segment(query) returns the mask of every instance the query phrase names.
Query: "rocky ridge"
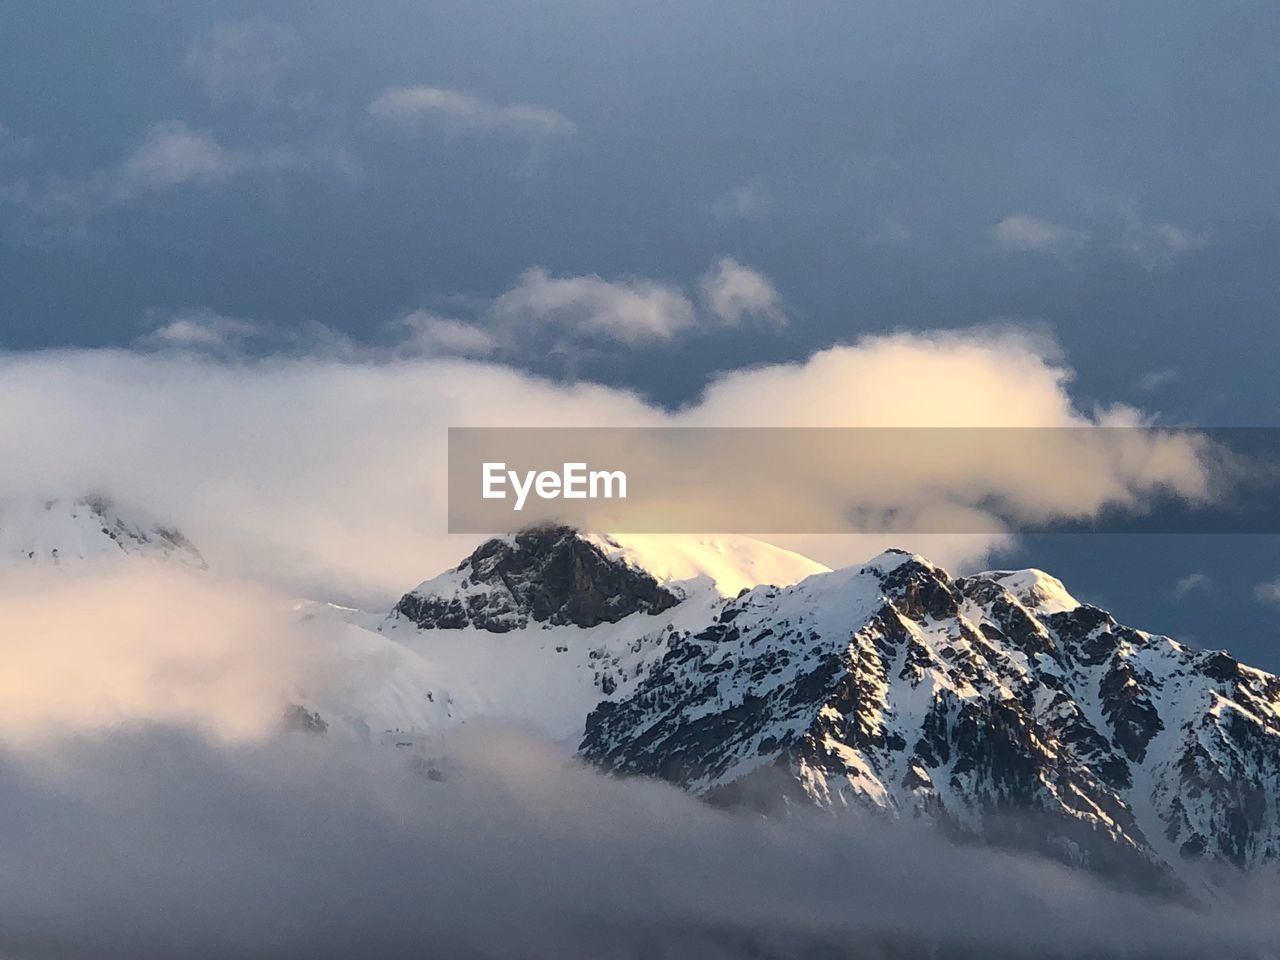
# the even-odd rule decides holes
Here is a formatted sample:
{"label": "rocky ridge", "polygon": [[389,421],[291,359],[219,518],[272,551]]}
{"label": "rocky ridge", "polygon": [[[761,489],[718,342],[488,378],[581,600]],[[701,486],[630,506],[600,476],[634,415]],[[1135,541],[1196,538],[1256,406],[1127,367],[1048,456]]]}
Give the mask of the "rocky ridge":
{"label": "rocky ridge", "polygon": [[1274,865],[1280,857],[1280,679],[1241,664],[1224,652],[1204,652],[1118,623],[1108,612],[1074,601],[1058,581],[1038,571],[996,571],[957,580],[921,557],[891,551],[860,568],[817,575],[789,588],[761,586],[723,604],[702,629],[668,633],[662,658],[625,698],[601,703],[587,719],[580,754],[607,771],[666,779],[714,802],[777,809],[796,804],[833,811],[859,809],[929,820],[955,834],[1035,845],[1063,859],[1151,881],[1172,883],[1193,863],[1246,869]]}

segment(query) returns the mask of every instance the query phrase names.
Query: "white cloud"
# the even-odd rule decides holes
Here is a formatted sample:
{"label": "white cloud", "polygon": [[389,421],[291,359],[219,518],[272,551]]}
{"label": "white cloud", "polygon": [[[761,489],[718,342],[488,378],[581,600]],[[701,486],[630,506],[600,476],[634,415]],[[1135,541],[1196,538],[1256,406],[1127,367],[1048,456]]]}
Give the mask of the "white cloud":
{"label": "white cloud", "polygon": [[114,193],[117,200],[126,200],[147,192],[164,190],[188,184],[207,186],[217,185],[238,174],[253,170],[277,170],[303,166],[313,159],[286,148],[236,149],[224,147],[209,131],[193,130],[179,120],[153,126],[142,143],[123,162],[115,178]]}
{"label": "white cloud", "polygon": [[710,314],[721,323],[731,327],[738,327],[748,322],[762,325],[781,326],[787,324],[779,294],[766,277],[728,257],[717,260],[701,279],[700,288]]}
{"label": "white cloud", "polygon": [[[710,384],[699,401],[670,414],[623,389],[549,382],[503,366],[459,360],[375,361],[366,355],[274,358],[226,363],[188,351],[136,352],[98,351],[15,354],[0,357],[0,500],[81,495],[94,489],[180,526],[217,570],[258,578],[304,595],[387,603],[407,587],[455,563],[478,539],[444,534],[447,426],[745,425],[750,426],[1082,426],[1120,416],[1113,410],[1090,416],[1075,409],[1065,388],[1070,375],[1044,343],[1006,330],[871,338],[818,353],[802,363],[772,365],[731,373]],[[869,492],[887,502],[918,511],[942,504],[980,512],[984,496],[996,491],[1029,517],[1089,516],[1106,504],[1141,504],[1159,483],[1189,496],[1203,494],[1204,472],[1193,448],[1150,444],[1131,450],[1080,448],[1064,463],[1028,457],[994,466],[978,457],[957,457],[937,476],[908,478]],[[817,538],[785,543],[831,565],[857,562],[876,549],[896,544],[923,551],[944,564],[968,563],[1008,540],[998,528],[970,538],[907,537]],[[821,476],[804,488],[821,495]]]}
{"label": "white cloud", "polygon": [[191,128],[181,120],[153,124],[139,144],[117,164],[72,181],[50,179],[40,186],[22,182],[0,187],[0,201],[20,207],[33,217],[32,232],[45,236],[84,236],[91,221],[108,209],[131,205],[144,197],[190,186],[215,188],[245,174],[328,168],[349,177],[355,166],[345,150],[330,144],[241,147],[227,147],[210,131]]}
{"label": "white cloud", "polygon": [[[866,338],[853,345],[821,351],[800,364],[780,364],[729,373],[712,383],[679,422],[689,426],[948,427],[1086,427],[1093,424],[1134,425],[1143,418],[1122,405],[1085,413],[1074,407],[1066,387],[1073,374],[1056,360],[1056,346],[1017,329],[981,329],[924,335],[908,334]],[[796,468],[797,516],[802,503],[826,511],[837,493],[919,530],[990,529],[992,536],[900,538],[911,548],[960,565],[996,545],[1006,545],[985,504],[996,499],[1026,521],[1093,517],[1106,503],[1138,510],[1146,499],[1162,488],[1193,500],[1210,495],[1210,479],[1197,446],[1185,439],[1144,439],[1132,431],[1106,431],[1096,437],[1087,432],[1047,430],[1027,437],[1028,448],[1018,451],[1000,440],[984,446],[979,436],[958,435],[947,456],[903,450],[905,466],[882,471],[830,464]],[[779,544],[833,564],[830,538],[805,536],[776,540]],[[874,539],[886,547],[894,537]],[[833,488],[831,475],[842,477]]]}
{"label": "white cloud", "polygon": [[522,103],[502,105],[464,92],[431,86],[388,87],[369,106],[369,114],[407,128],[435,126],[447,133],[504,131],[529,136],[567,135],[576,131],[573,122],[553,109],[541,105]]}
{"label": "white cloud", "polygon": [[718,218],[727,220],[736,219],[750,219],[762,217],[772,208],[772,200],[758,180],[753,181],[733,187],[724,195],[716,200],[711,207],[712,214]]}
{"label": "white cloud", "polygon": [[524,272],[516,285],[494,301],[489,312],[499,323],[507,325],[519,335],[523,328],[534,326],[558,330],[570,336],[636,345],[669,340],[693,327],[696,321],[696,312],[692,303],[678,288],[656,281],[639,278],[605,280],[597,275],[554,278],[544,268],[536,267]]}
{"label": "white cloud", "polygon": [[[762,425],[938,427],[1005,426],[1084,426],[1090,419],[1075,408],[1066,388],[1073,373],[1060,362],[1058,346],[1041,334],[1007,326],[916,334],[908,333],[865,337],[850,345],[835,346],[813,354],[803,362],[774,364],[726,373],[711,383],[695,407],[699,424]],[[768,404],[751,401],[752,393],[769,396]]]}
{"label": "white cloud", "polygon": [[1086,239],[1084,234],[1055,223],[1026,214],[1016,214],[1005,217],[992,228],[993,239],[1004,249],[1018,251],[1066,253],[1079,248]]}
{"label": "white cloud", "polygon": [[124,162],[121,169],[121,186],[128,191],[140,191],[165,188],[192,182],[207,184],[219,182],[252,164],[250,155],[226,149],[208,132],[192,130],[180,121],[154,125],[143,142]]}
{"label": "white cloud", "polygon": [[470,304],[475,315],[468,321],[419,308],[386,323],[380,344],[357,342],[340,331],[315,323],[292,329],[223,315],[204,306],[165,314],[153,311],[148,316],[150,329],[134,343],[142,350],[201,352],[225,358],[267,353],[369,362],[428,357],[497,358],[523,363],[531,349],[571,357],[582,351],[617,346],[635,348],[666,344],[695,332],[740,327],[747,323],[776,328],[786,323],[778,293],[763,275],[728,258],[719,258],[700,279],[696,299],[674,285],[643,278],[628,277],[609,280],[594,275],[555,277],[541,267],[525,271],[514,285],[491,301]]}
{"label": "white cloud", "polygon": [[0,122],[0,159],[11,156],[27,153],[33,147],[34,142],[31,138],[15,136],[4,124]]}
{"label": "white cloud", "polygon": [[63,731],[147,720],[193,725],[232,738],[259,736],[277,726],[290,684],[309,652],[287,604],[263,588],[224,581],[175,568],[121,567],[58,571],[7,571],[0,579],[0,606],[4,610],[0,652],[8,666],[0,675],[0,741],[9,742],[47,738]]}
{"label": "white cloud", "polygon": [[524,272],[515,286],[498,297],[486,310],[486,317],[506,350],[519,350],[529,338],[547,331],[559,338],[559,349],[566,350],[576,342],[638,346],[669,342],[698,330],[743,326],[747,323],[776,328],[786,324],[780,296],[766,277],[728,257],[716,259],[698,282],[696,296],[675,285],[638,277],[606,279],[597,275],[555,277],[539,266]]}
{"label": "white cloud", "polygon": [[400,353],[411,356],[451,356],[476,358],[490,356],[498,350],[498,343],[494,336],[481,327],[454,319],[437,315],[429,311],[419,310],[398,319],[393,326],[402,338],[396,348]]}
{"label": "white cloud", "polygon": [[1258,584],[1254,589],[1254,595],[1258,602],[1270,605],[1280,605],[1280,577],[1275,580]]}
{"label": "white cloud", "polygon": [[1150,371],[1140,376],[1136,382],[1139,389],[1145,392],[1153,392],[1178,381],[1180,375],[1177,370],[1170,368],[1163,368],[1156,370]]}
{"label": "white cloud", "polygon": [[1205,592],[1212,589],[1212,581],[1205,573],[1193,572],[1175,582],[1174,591],[1175,597],[1180,600],[1195,592]]}
{"label": "white cloud", "polygon": [[212,103],[220,105],[239,100],[267,103],[277,100],[279,81],[296,54],[297,36],[290,26],[260,18],[219,23],[193,41],[184,60],[185,67],[199,79]]}
{"label": "white cloud", "polygon": [[223,315],[207,307],[194,307],[168,313],[152,310],[146,312],[150,330],[135,340],[134,348],[146,352],[188,353],[226,360],[244,359],[252,355],[294,356],[349,361],[391,360],[408,353],[408,336],[391,348],[380,348],[359,344],[340,331],[319,323],[306,323],[287,328],[272,324]]}
{"label": "white cloud", "polygon": [[992,237],[999,246],[1009,251],[1047,253],[1066,258],[1087,249],[1096,253],[1119,254],[1150,270],[1169,265],[1184,255],[1205,245],[1209,239],[1209,233],[1198,232],[1166,222],[1145,220],[1132,204],[1098,206],[1094,204],[1092,224],[1087,230],[1078,230],[1024,213],[1008,215],[992,228]]}
{"label": "white cloud", "polygon": [[1120,211],[1121,229],[1117,245],[1120,250],[1149,270],[1167,266],[1186,254],[1205,246],[1209,240],[1209,233],[1198,232],[1166,222],[1145,220],[1132,206],[1123,206]]}
{"label": "white cloud", "polygon": [[208,351],[218,353],[235,353],[241,351],[249,341],[261,337],[264,332],[262,327],[250,321],[222,315],[206,307],[178,312],[165,318],[150,331],[138,339],[137,345],[144,349],[164,349]]}

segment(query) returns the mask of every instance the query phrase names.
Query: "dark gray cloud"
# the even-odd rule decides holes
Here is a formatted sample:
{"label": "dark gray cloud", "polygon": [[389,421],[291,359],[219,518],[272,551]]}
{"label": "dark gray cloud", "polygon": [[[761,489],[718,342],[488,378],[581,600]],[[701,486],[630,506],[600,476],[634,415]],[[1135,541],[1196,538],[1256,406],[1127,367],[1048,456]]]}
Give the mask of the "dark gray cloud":
{"label": "dark gray cloud", "polygon": [[1076,871],[1016,856],[956,847],[912,827],[795,817],[782,823],[713,810],[661,784],[599,777],[517,730],[461,731],[428,759],[393,750],[375,753],[300,733],[250,747],[219,748],[178,729],[141,727],[0,757],[0,833],[6,852],[0,876],[0,951],[11,958],[384,957],[879,957],[878,942],[938,940],[971,947],[982,956],[1129,956],[1256,955],[1279,934],[1269,901],[1231,902],[1200,912],[1119,893]]}
{"label": "dark gray cloud", "polygon": [[[1067,349],[1097,358],[1080,382],[1090,396],[1134,387],[1127,360],[1141,349],[1146,370],[1197,369],[1234,377],[1230,394],[1218,399],[1208,377],[1186,378],[1167,397],[1174,414],[1242,418],[1278,397],[1261,360],[1240,356],[1239,342],[1265,333],[1280,200],[1264,161],[1276,152],[1275,49],[1280,19],[1270,4],[1085,3],[1052,12],[1005,1],[867,10],[807,0],[789,11],[759,2],[654,3],[641,10],[582,1],[394,4],[366,17],[337,2],[169,5],[163,13],[41,10],[10,18],[0,41],[5,126],[33,147],[6,159],[0,183],[8,240],[0,249],[5,346],[129,341],[145,308],[196,305],[278,326],[321,323],[361,336],[386,320],[423,307],[450,315],[436,299],[464,293],[492,299],[534,265],[554,276],[641,276],[678,284],[719,255],[752,265],[786,292],[793,331],[786,346],[750,333],[719,351],[625,362],[595,357],[581,373],[618,379],[668,400],[687,399],[713,370],[894,327],[951,327],[1003,316],[1039,317],[1055,325]],[[404,112],[496,132],[513,126],[556,145],[530,162],[528,136],[390,137],[368,107],[393,90]],[[161,163],[134,163],[134,201],[99,210],[84,230],[47,231],[49,224],[85,226],[77,186],[134,158],[161,131],[153,147],[184,148]],[[1026,249],[1077,247],[1070,256],[1027,256]],[[1201,336],[1223,326],[1241,339]]]}

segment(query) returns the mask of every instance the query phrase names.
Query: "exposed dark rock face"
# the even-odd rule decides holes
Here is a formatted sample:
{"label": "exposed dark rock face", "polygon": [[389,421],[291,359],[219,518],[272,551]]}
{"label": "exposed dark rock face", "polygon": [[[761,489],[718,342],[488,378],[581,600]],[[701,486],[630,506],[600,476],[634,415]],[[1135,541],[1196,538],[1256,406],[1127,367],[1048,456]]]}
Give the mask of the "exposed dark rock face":
{"label": "exposed dark rock face", "polygon": [[638,613],[656,614],[676,605],[681,597],[659,584],[653,576],[605,553],[598,545],[565,526],[544,526],[524,530],[512,538],[488,540],[450,574],[427,583],[402,597],[392,614],[409,620],[424,629],[456,629],[470,626],[498,633],[537,624],[590,627]]}
{"label": "exposed dark rock face", "polygon": [[1054,597],[1057,582],[1017,595],[988,574],[956,581],[921,559],[891,552],[862,569],[819,576],[787,589],[760,587],[727,601],[705,629],[669,632],[663,660],[624,698],[600,705],[587,719],[581,754],[607,771],[665,778],[717,803],[744,803],[767,811],[801,803],[831,809],[851,807],[928,819],[954,834],[1028,846],[1144,884],[1175,888],[1190,859],[1247,867],[1280,861],[1280,680],[1237,663],[1225,654],[1201,654],[1173,641],[1119,625],[1106,612],[1070,601],[1043,613],[1036,600]]}
{"label": "exposed dark rock face", "polygon": [[192,564],[202,567],[206,565],[197,550],[181,532],[171,527],[156,525],[146,527],[127,521],[116,510],[110,499],[100,495],[92,495],[82,499],[74,506],[86,508],[101,525],[101,533],[115,542],[127,553],[131,547],[154,546],[166,553],[179,553],[185,555]]}
{"label": "exposed dark rock face", "polygon": [[1133,761],[1140,763],[1144,758],[1148,744],[1165,726],[1146,691],[1154,684],[1151,676],[1117,653],[1113,658],[1100,684],[1099,695],[1106,716],[1114,732],[1112,741]]}
{"label": "exposed dark rock face", "polygon": [[309,710],[298,704],[289,704],[283,714],[283,725],[284,729],[318,735],[326,734],[328,730],[328,724],[318,712]]}

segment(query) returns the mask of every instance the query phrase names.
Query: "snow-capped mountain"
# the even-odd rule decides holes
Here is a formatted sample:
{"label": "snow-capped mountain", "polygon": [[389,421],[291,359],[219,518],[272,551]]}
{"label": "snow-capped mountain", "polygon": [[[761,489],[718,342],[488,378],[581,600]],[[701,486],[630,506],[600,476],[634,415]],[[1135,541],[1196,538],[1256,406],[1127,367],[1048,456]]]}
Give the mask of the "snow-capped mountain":
{"label": "snow-capped mountain", "polygon": [[656,575],[617,540],[546,528],[488,542],[453,571],[417,587],[378,627],[385,639],[421,657],[435,712],[406,724],[401,733],[488,715],[523,718],[578,746],[581,757],[609,771],[666,779],[714,802],[774,809],[796,804],[831,811],[858,809],[929,820],[956,834],[1030,844],[1113,873],[1172,886],[1205,864],[1252,868],[1280,861],[1280,679],[1240,664],[1224,652],[1205,652],[1119,624],[1105,611],[1077,602],[1059,581],[1038,570],[994,571],[956,580],[923,558],[891,551],[858,568],[816,572],[792,585],[761,585],[727,597],[703,575],[676,582]]}
{"label": "snow-capped mountain", "polygon": [[749,538],[640,536],[602,537],[556,527],[499,538],[482,545],[461,564],[407,593],[387,616],[310,603],[302,605],[299,614],[336,639],[341,665],[318,680],[303,684],[295,698],[330,721],[334,733],[411,745],[458,723],[487,718],[531,724],[573,752],[581,740],[586,717],[602,699],[624,695],[662,659],[666,628],[696,630],[713,618],[727,591],[735,593],[767,576],[788,584],[826,568],[798,555]]}
{"label": "snow-capped mountain", "polygon": [[124,557],[138,557],[176,562],[201,569],[206,564],[194,546],[177,530],[133,512],[126,515],[109,499],[99,496],[87,496],[77,499],[53,499],[40,502],[0,504],[0,564],[59,566],[84,562],[110,561]]}
{"label": "snow-capped mountain", "polygon": [[712,538],[648,536],[606,537],[554,526],[529,529],[486,542],[456,568],[418,586],[402,598],[392,614],[425,629],[450,629],[473,626],[499,633],[536,624],[591,627],[639,612],[660,613],[692,593],[710,589],[728,596],[760,583],[790,584],[828,568],[791,552],[745,538]]}
{"label": "snow-capped mountain", "polygon": [[[1119,624],[1106,611],[1078,602],[1058,580],[1038,570],[994,571],[956,579],[921,557],[890,551],[859,567],[835,571],[750,538],[609,537],[546,526],[487,541],[454,569],[413,588],[385,615],[308,602],[298,606],[300,622],[315,627],[315,668],[284,693],[288,717],[308,730],[413,748],[431,742],[434,734],[475,719],[506,719],[534,726],[605,771],[663,778],[713,802],[769,809],[863,810],[929,821],[957,835],[1035,845],[1067,860],[1169,886],[1198,882],[1201,866],[1255,868],[1280,863],[1280,679],[1241,664],[1224,652],[1205,652]],[[0,512],[0,556],[6,564],[69,564],[117,557],[171,560],[202,567],[199,553],[180,533],[124,513],[103,499],[86,498]]]}
{"label": "snow-capped mountain", "polygon": [[1196,862],[1253,868],[1280,859],[1280,679],[1240,664],[1224,652],[1205,652],[1119,624],[1103,610],[1077,603],[1058,581],[1038,571],[998,571],[955,580],[923,558],[891,551],[860,568],[818,575],[788,589],[761,586],[723,604],[704,629],[667,631],[663,660],[624,698],[600,705],[587,720],[581,755],[609,771],[661,777],[714,801],[775,807],[794,802],[827,809],[860,808],[931,819],[949,830],[972,836],[1010,835],[1113,872],[1158,880]]}

